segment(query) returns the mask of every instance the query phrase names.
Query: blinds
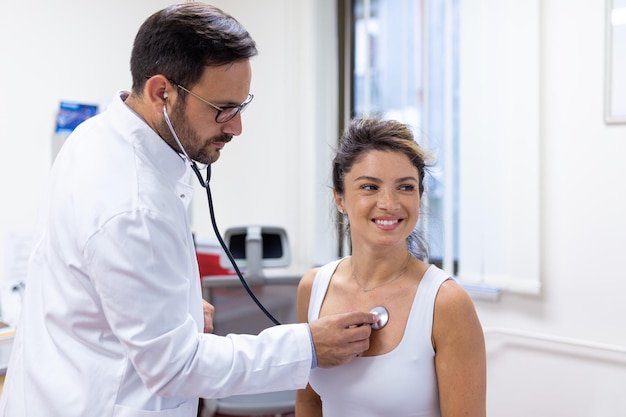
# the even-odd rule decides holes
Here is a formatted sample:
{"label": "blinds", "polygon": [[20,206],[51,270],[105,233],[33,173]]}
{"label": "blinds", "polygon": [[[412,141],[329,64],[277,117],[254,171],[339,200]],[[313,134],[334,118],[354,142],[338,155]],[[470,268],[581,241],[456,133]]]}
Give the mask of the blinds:
{"label": "blinds", "polygon": [[540,289],[540,95],[540,58],[539,1],[495,0],[461,0],[460,5],[459,176],[459,267],[458,277],[462,283],[487,286],[525,293],[538,293]]}

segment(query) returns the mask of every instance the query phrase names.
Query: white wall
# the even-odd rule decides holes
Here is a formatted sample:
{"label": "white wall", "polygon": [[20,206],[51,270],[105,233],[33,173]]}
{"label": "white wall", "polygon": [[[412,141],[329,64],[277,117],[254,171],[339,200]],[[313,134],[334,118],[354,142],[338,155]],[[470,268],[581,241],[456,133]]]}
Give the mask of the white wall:
{"label": "white wall", "polygon": [[[222,231],[231,226],[246,224],[278,225],[286,228],[292,243],[293,265],[303,269],[328,260],[334,255],[332,240],[333,227],[329,222],[330,193],[326,187],[330,147],[337,135],[336,106],[334,1],[242,0],[236,1],[218,0],[213,3],[242,22],[258,43],[259,56],[254,58],[252,91],[256,97],[244,116],[244,133],[225,148],[219,162],[213,167],[212,188],[218,225]],[[35,0],[22,7],[20,2],[6,4],[0,16],[0,77],[3,81],[4,100],[0,100],[0,135],[4,144],[0,160],[4,212],[0,220],[0,270],[5,267],[5,237],[11,233],[28,233],[33,226],[40,195],[51,160],[51,142],[59,100],[99,103],[109,101],[118,89],[130,89],[129,60],[133,39],[141,23],[153,12],[172,3],[168,1],[113,1],[89,3],[72,0],[47,1]],[[201,238],[213,236],[203,189],[198,188],[192,215],[195,233]]]}
{"label": "white wall", "polygon": [[165,0],[135,1],[112,0],[104,2],[83,2],[75,0],[34,0],[27,2],[12,2],[4,4],[0,19],[0,77],[3,97],[0,101],[0,138],[2,145],[0,156],[0,180],[2,196],[2,215],[0,219],[0,279],[4,281],[5,271],[13,264],[5,259],[5,240],[9,234],[28,234],[33,228],[40,199],[51,162],[51,145],[59,102],[63,100],[98,104],[112,99],[117,90],[130,88],[129,56],[134,36],[140,24],[148,15],[170,2]]}
{"label": "white wall", "polygon": [[[539,9],[541,25],[540,92],[541,263],[542,291],[539,296],[504,294],[498,302],[475,301],[485,328],[505,328],[605,345],[625,346],[626,273],[621,263],[626,249],[626,125],[607,126],[603,121],[604,33],[604,2],[581,0],[542,0]],[[312,264],[328,256],[324,251],[333,246],[325,219],[327,168],[312,156],[325,154],[336,135],[333,71],[334,67],[332,1],[248,0],[222,0],[215,3],[239,18],[259,42],[260,55],[253,61],[255,102],[244,116],[244,134],[229,144],[213,170],[213,189],[220,229],[243,222],[285,225],[288,229],[298,265]],[[109,99],[118,88],[129,88],[128,61],[133,36],[145,17],[168,2],[112,0],[98,4],[66,0],[55,1],[34,0],[26,6],[8,2],[0,15],[0,78],[3,82],[3,98],[0,102],[0,137],[4,144],[0,157],[3,215],[0,219],[0,235],[30,230],[49,163],[49,143],[60,99],[92,101]],[[561,353],[559,344],[539,342],[539,348],[512,336],[489,333],[489,410],[491,416],[626,416],[623,399],[625,357],[585,348]],[[205,202],[199,193],[194,206],[194,227],[199,235],[209,228]]]}
{"label": "white wall", "polygon": [[[499,302],[476,302],[484,327],[513,329],[626,348],[626,328],[623,321],[626,316],[626,274],[623,264],[626,245],[626,165],[623,161],[626,150],[626,125],[606,125],[603,120],[605,2],[581,0],[542,0],[539,9],[541,25],[540,95],[541,263],[542,294],[538,296],[505,294]],[[625,387],[626,355],[614,355],[601,349],[583,349],[584,353],[553,355],[567,345],[543,343],[541,348],[520,348],[517,337],[503,337],[510,342],[500,349],[501,335],[487,334],[488,345],[493,348],[489,358],[490,416],[626,416],[626,400],[617,387]],[[589,357],[595,358],[589,366]]]}
{"label": "white wall", "polygon": [[[331,147],[337,140],[337,68],[334,0],[275,0],[259,2],[254,0],[222,0],[212,2],[235,16],[249,31],[258,43],[259,55],[252,60],[253,69],[252,92],[256,97],[244,116],[244,133],[226,146],[219,161],[212,167],[212,187],[218,225],[222,231],[228,227],[249,224],[276,225],[286,227],[291,243],[294,269],[301,270],[327,261],[335,255],[332,238],[334,230],[330,217],[331,197],[329,186]],[[193,220],[195,232],[200,236],[212,234],[206,203],[199,190],[194,202]]]}

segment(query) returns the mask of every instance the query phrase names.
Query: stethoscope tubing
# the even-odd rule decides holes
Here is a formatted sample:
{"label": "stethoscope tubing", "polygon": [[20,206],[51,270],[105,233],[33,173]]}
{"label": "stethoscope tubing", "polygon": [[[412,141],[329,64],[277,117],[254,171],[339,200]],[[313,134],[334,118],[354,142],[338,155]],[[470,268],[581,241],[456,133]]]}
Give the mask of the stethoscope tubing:
{"label": "stethoscope tubing", "polygon": [[206,181],[204,180],[198,167],[194,160],[191,159],[186,152],[175,131],[171,122],[166,107],[164,103],[163,110],[165,120],[177,144],[182,152],[182,156],[190,165],[201,185],[206,191],[210,217],[213,230],[222,248],[227,256],[243,286],[248,294],[266,316],[271,320],[273,324],[277,325],[281,324],[263,305],[258,299],[247,283],[236,262],[232,254],[225,243],[219,231],[215,217],[212,197],[209,184],[211,176],[211,164],[206,165]]}

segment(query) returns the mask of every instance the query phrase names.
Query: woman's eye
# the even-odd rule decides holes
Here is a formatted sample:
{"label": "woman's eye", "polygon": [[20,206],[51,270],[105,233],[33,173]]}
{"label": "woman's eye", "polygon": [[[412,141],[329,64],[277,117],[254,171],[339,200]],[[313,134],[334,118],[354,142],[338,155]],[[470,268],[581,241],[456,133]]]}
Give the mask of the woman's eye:
{"label": "woman's eye", "polygon": [[405,184],[407,185],[402,185],[400,188],[400,190],[405,191],[414,191],[416,187],[414,185],[410,184]]}
{"label": "woman's eye", "polygon": [[377,186],[376,186],[372,184],[366,184],[361,186],[362,189],[368,191],[372,191],[377,190]]}

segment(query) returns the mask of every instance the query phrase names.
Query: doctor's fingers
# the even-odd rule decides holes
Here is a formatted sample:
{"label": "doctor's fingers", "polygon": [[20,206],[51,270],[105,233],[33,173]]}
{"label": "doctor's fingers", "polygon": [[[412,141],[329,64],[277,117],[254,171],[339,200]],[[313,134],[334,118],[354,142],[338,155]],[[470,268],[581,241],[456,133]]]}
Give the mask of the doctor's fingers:
{"label": "doctor's fingers", "polygon": [[347,362],[369,348],[369,337],[372,331],[370,325],[364,325],[363,321],[367,321],[373,318],[367,313],[349,313],[341,315],[327,316],[309,323],[317,357],[318,367],[330,367],[339,365]]}
{"label": "doctor's fingers", "polygon": [[365,324],[372,324],[378,321],[378,317],[372,313],[358,312],[348,312],[350,313],[345,313],[335,316],[340,323],[344,328],[350,328],[363,326]]}
{"label": "doctor's fingers", "polygon": [[327,330],[328,331],[333,330],[338,343],[353,342],[368,339],[371,333],[371,324],[377,322],[377,316],[371,313],[359,312],[350,312],[322,317],[310,323],[310,327],[321,327],[321,331]]}
{"label": "doctor's fingers", "polygon": [[214,329],[213,320],[214,315],[215,311],[215,307],[209,303],[205,300],[203,300],[203,305],[204,327],[204,333],[212,333]]}
{"label": "doctor's fingers", "polygon": [[[369,338],[352,342],[345,341],[333,344],[324,344],[323,342],[315,343],[315,348],[317,359],[317,365],[321,368],[328,368],[344,364],[353,359],[369,348]],[[343,332],[349,331],[348,329],[344,329]],[[342,337],[341,339],[346,339]]]}

